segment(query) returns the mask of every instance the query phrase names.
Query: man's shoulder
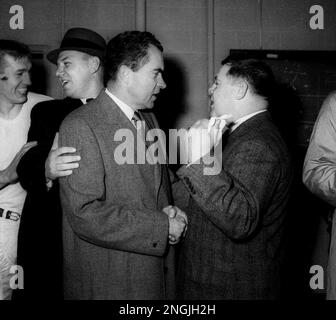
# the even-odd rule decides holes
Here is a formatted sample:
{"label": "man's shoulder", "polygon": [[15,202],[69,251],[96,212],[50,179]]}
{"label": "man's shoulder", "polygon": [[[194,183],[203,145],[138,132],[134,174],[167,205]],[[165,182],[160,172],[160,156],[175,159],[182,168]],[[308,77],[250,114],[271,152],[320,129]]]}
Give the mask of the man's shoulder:
{"label": "man's shoulder", "polygon": [[28,92],[27,101],[26,103],[32,108],[38,104],[44,102],[49,101],[53,101],[53,98],[49,96],[37,93],[32,92]]}
{"label": "man's shoulder", "polygon": [[336,116],[336,91],[333,91],[329,93],[323,102],[322,106],[321,107],[320,114],[327,113],[332,114],[335,118]]}
{"label": "man's shoulder", "polygon": [[92,108],[88,108],[88,107],[87,103],[75,109],[68,114],[67,115],[64,119],[62,123],[61,127],[70,127],[70,128],[74,126],[79,125],[82,123],[90,123],[93,119],[95,116],[95,114],[96,113],[92,112]]}
{"label": "man's shoulder", "polygon": [[335,90],[333,91],[332,91],[327,95],[326,100],[330,99],[328,100],[334,100],[332,101],[336,102],[336,90]]}
{"label": "man's shoulder", "polygon": [[63,128],[66,127],[71,130],[71,126],[89,126],[94,130],[99,127],[103,127],[106,128],[106,126],[110,127],[116,124],[120,125],[117,119],[115,118],[119,119],[115,111],[120,109],[117,107],[113,108],[113,105],[117,105],[108,96],[103,90],[98,96],[98,97],[76,109],[67,115],[62,123]]}
{"label": "man's shoulder", "polygon": [[101,120],[104,116],[104,111],[102,108],[102,104],[106,103],[106,97],[101,98],[101,93],[97,98],[77,108],[67,115],[67,117],[63,120],[69,121],[73,121],[84,120],[89,123],[94,123]]}
{"label": "man's shoulder", "polygon": [[[261,113],[250,119],[241,125],[241,133],[237,132],[236,138],[234,140],[236,143],[238,148],[243,148],[248,147],[248,149],[254,148],[256,151],[265,152],[265,155],[271,157],[273,156],[278,157],[280,150],[287,153],[285,143],[281,135],[279,130],[272,121],[268,113],[266,111],[265,113]],[[238,132],[239,128],[238,126],[237,130]]]}
{"label": "man's shoulder", "polygon": [[80,100],[65,98],[66,99],[61,99],[45,100],[40,102],[36,104],[32,111],[32,117],[36,116],[37,117],[47,117],[60,116],[62,117],[69,113],[80,106],[81,104]]}
{"label": "man's shoulder", "polygon": [[232,134],[236,139],[241,141],[246,140],[252,140],[256,139],[257,140],[261,139],[262,141],[266,141],[269,137],[265,132],[269,131],[273,132],[277,130],[270,117],[267,111],[253,116],[240,125]]}

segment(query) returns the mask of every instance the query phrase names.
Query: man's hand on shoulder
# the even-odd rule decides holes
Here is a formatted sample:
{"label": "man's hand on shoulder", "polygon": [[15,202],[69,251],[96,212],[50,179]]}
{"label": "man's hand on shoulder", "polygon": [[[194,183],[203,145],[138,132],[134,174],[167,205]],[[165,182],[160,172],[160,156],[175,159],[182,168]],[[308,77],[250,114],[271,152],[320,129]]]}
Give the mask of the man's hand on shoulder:
{"label": "man's hand on shoulder", "polygon": [[79,167],[80,155],[67,155],[67,154],[76,152],[76,149],[72,147],[58,147],[58,133],[56,133],[53,144],[45,163],[45,174],[47,183],[60,177],[67,176],[72,174],[74,169]]}

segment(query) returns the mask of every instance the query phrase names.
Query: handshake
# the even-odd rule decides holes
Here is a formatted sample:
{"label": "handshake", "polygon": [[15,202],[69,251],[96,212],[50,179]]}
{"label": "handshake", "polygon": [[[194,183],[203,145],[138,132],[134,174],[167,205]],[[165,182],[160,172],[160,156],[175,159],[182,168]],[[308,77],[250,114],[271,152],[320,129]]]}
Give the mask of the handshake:
{"label": "handshake", "polygon": [[187,215],[181,210],[178,207],[169,205],[163,209],[163,212],[167,214],[169,222],[169,244],[173,245],[178,243],[180,240],[181,236],[184,237],[186,233],[187,229],[188,222]]}

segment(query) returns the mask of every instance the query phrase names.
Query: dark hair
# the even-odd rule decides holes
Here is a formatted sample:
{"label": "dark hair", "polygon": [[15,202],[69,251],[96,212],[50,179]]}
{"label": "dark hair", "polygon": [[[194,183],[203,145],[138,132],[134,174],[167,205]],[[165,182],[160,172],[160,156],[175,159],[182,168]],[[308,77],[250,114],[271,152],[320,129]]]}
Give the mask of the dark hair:
{"label": "dark hair", "polygon": [[12,40],[8,40],[0,39],[0,70],[3,66],[3,60],[5,55],[9,55],[15,59],[20,59],[26,57],[27,57],[30,61],[32,57],[31,52],[27,45],[24,44],[20,42]]}
{"label": "dark hair", "polygon": [[108,42],[105,57],[105,80],[116,80],[116,76],[120,66],[125,65],[135,71],[142,67],[148,60],[148,49],[150,45],[157,47],[163,53],[163,48],[161,44],[152,33],[148,32],[134,31],[127,31],[117,35]]}
{"label": "dark hair", "polygon": [[270,67],[264,62],[259,60],[253,59],[240,59],[230,56],[222,61],[222,65],[226,65],[231,66],[227,73],[230,76],[236,78],[241,78],[247,81],[252,88],[254,93],[263,97],[269,100],[273,96],[275,85],[275,80],[274,75]]}

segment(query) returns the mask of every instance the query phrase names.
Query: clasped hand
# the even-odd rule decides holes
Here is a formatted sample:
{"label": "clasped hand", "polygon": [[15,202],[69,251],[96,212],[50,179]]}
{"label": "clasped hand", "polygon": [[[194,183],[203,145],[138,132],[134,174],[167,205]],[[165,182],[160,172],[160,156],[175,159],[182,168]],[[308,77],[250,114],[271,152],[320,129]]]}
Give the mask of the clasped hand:
{"label": "clasped hand", "polygon": [[169,243],[173,245],[176,244],[180,241],[180,238],[185,236],[187,229],[188,223],[188,219],[186,213],[181,210],[178,207],[169,205],[163,209],[163,213],[164,212],[168,215],[169,223]]}

